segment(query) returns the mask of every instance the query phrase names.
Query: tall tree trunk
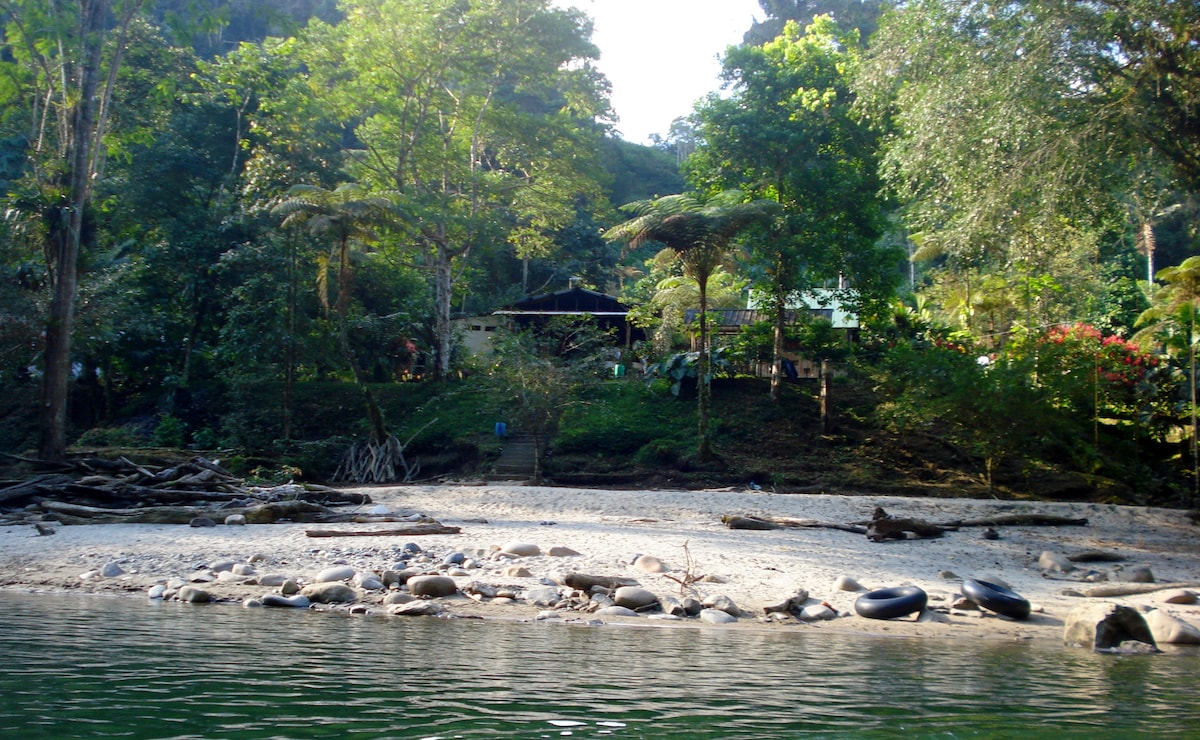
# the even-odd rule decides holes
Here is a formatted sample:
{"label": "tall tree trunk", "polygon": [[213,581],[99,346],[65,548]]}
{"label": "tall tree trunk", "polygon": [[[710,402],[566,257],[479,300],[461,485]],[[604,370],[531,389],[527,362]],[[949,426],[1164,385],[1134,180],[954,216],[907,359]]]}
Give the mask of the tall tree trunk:
{"label": "tall tree trunk", "polygon": [[46,330],[44,369],[39,424],[40,431],[39,456],[47,460],[65,460],[67,407],[70,385],[72,337],[75,315],[75,300],[78,282],[78,261],[85,215],[90,196],[94,141],[103,45],[103,32],[108,3],[104,0],[81,0],[79,10],[81,43],[78,90],[67,93],[74,106],[65,114],[68,121],[66,163],[67,170],[63,175],[63,183],[66,187],[66,200],[52,216],[46,238],[52,261],[52,296]]}
{"label": "tall tree trunk", "polygon": [[823,435],[829,434],[831,430],[831,367],[827,360],[821,360],[820,365],[820,390],[819,394],[820,408],[821,431]]}
{"label": "tall tree trunk", "polygon": [[296,343],[298,300],[297,279],[297,252],[294,235],[290,229],[285,237],[287,241],[287,313],[286,317],[285,380],[283,396],[283,440],[291,440],[293,415],[296,356]]}
{"label": "tall tree trunk", "polygon": [[697,382],[698,406],[699,457],[701,462],[708,462],[712,457],[712,446],[710,437],[709,420],[711,401],[711,387],[709,383],[710,361],[707,320],[707,275],[698,280],[700,313],[700,343],[698,361],[698,377]]}
{"label": "tall tree trunk", "polygon": [[1185,503],[1188,507],[1193,506],[1200,500],[1200,442],[1198,424],[1197,399],[1196,354],[1195,346],[1196,338],[1196,308],[1193,304],[1189,309],[1190,318],[1189,335],[1189,366],[1191,445],[1191,450],[1193,461],[1193,488],[1191,500]]}
{"label": "tall tree trunk", "polygon": [[1147,258],[1147,295],[1152,297],[1154,289],[1154,254],[1156,250],[1156,237],[1153,226],[1148,220],[1142,224],[1143,247]]}
{"label": "tall tree trunk", "polygon": [[45,460],[63,460],[66,456],[66,430],[67,402],[70,386],[71,337],[74,320],[74,304],[77,282],[78,232],[65,224],[52,229],[48,236],[57,269],[54,275],[53,295],[45,331],[44,366],[39,423],[40,434],[39,457]]}
{"label": "tall tree trunk", "polygon": [[770,400],[774,403],[778,403],[781,397],[782,391],[784,342],[786,325],[786,301],[783,295],[777,295],[773,297],[774,320],[772,356],[772,366],[770,384]]}
{"label": "tall tree trunk", "polygon": [[357,387],[363,398],[373,441],[381,446],[388,437],[385,420],[370,388],[357,363],[349,338],[347,312],[348,312],[351,276],[349,265],[349,236],[342,235],[339,251],[338,294],[335,307],[339,328],[339,341],[344,357],[350,368]]}
{"label": "tall tree trunk", "polygon": [[378,444],[383,444],[387,439],[388,435],[383,415],[366,380],[363,376],[354,357],[348,334],[347,318],[339,313],[338,319],[339,327],[339,341],[345,359],[349,364],[357,388],[363,398],[373,441]]}
{"label": "tall tree trunk", "polygon": [[446,247],[439,245],[436,250],[435,277],[435,354],[434,380],[443,380],[449,377],[451,345],[452,253]]}

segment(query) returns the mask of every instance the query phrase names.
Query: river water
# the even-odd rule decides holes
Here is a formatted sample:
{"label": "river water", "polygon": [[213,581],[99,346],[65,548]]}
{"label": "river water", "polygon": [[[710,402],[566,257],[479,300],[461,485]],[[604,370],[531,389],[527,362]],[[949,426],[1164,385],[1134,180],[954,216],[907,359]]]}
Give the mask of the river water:
{"label": "river water", "polygon": [[1156,656],[1111,656],[1046,643],[911,639],[829,634],[810,626],[760,632],[714,628],[647,628],[366,616],[287,610],[152,602],[134,598],[0,593],[0,735],[15,738],[650,738],[999,738],[1052,736],[1058,738],[1200,737],[1200,651],[1177,649]]}

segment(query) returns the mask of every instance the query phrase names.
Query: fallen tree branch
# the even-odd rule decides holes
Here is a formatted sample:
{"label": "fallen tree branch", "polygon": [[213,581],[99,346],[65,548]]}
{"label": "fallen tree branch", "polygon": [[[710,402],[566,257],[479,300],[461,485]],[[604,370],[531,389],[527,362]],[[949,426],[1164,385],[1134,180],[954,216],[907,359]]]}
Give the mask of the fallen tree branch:
{"label": "fallen tree branch", "polygon": [[683,597],[687,589],[691,589],[695,584],[703,579],[704,575],[698,575],[695,571],[696,564],[690,552],[687,540],[682,546],[685,556],[685,568],[682,576],[678,577],[665,573],[662,575],[666,578],[680,584],[680,595]]}
{"label": "fallen tree branch", "polygon": [[252,486],[223,468],[216,462],[197,456],[166,469],[134,463],[124,456],[112,461],[88,456],[77,461],[73,465],[76,475],[46,474],[0,485],[0,503],[6,508],[22,506],[22,498],[36,503],[43,498],[112,510],[157,506],[187,506],[212,510],[222,503],[240,504],[247,509],[259,504],[281,502],[297,499],[328,506],[339,504],[361,505],[370,502],[369,494],[344,492],[327,487],[291,482],[276,486]]}
{"label": "fallen tree branch", "polygon": [[839,530],[859,534],[866,534],[867,528],[860,526],[825,522],[809,519],[799,519],[779,517],[765,517],[742,515],[722,515],[721,520],[729,529],[762,530],[770,530],[784,528],[818,528]]}
{"label": "fallen tree branch", "polygon": [[53,513],[58,521],[68,524],[141,523],[187,524],[194,518],[206,515],[206,510],[200,507],[176,506],[137,508],[106,508],[49,500],[40,502],[41,508]]}
{"label": "fallen tree branch", "polygon": [[1086,551],[1067,555],[1069,561],[1074,562],[1122,562],[1127,559],[1119,554],[1100,551]]}
{"label": "fallen tree branch", "polygon": [[44,474],[23,481],[17,482],[0,489],[0,503],[28,496],[45,494],[48,490],[56,488],[71,482],[72,477],[62,474]]}
{"label": "fallen tree branch", "polygon": [[1040,514],[1014,514],[982,518],[950,521],[938,525],[944,528],[952,529],[968,527],[1025,526],[1085,526],[1089,523],[1087,518],[1072,518],[1054,515]]}
{"label": "fallen tree branch", "polygon": [[429,523],[425,524],[418,524],[408,527],[379,530],[306,530],[306,536],[323,538],[334,537],[391,536],[411,536],[449,534],[457,534],[462,531],[459,527],[443,525],[439,523]]}
{"label": "fallen tree branch", "polygon": [[229,515],[240,514],[246,517],[246,523],[255,524],[273,523],[285,519],[293,521],[327,522],[348,520],[352,515],[334,512],[320,504],[294,500],[268,503],[249,507],[212,508],[193,506],[162,506],[118,509],[97,507],[47,500],[40,503],[43,509],[54,513],[57,519],[65,524],[146,523],[173,524],[189,524],[194,518],[205,517],[221,523]]}
{"label": "fallen tree branch", "polygon": [[416,436],[433,424],[439,421],[439,417],[435,417],[413,432],[403,444],[391,434],[381,443],[372,440],[351,445],[332,477],[333,481],[349,481],[359,483],[385,483],[394,482],[411,483],[420,470],[419,459],[409,464],[404,453]]}
{"label": "fallen tree branch", "polygon": [[638,581],[627,578],[591,575],[572,572],[565,575],[561,583],[569,588],[589,593],[593,587],[599,587],[610,590],[623,586],[637,586]]}
{"label": "fallen tree branch", "polygon": [[866,537],[875,542],[879,542],[889,539],[908,539],[908,533],[912,533],[921,538],[932,538],[941,537],[946,530],[942,527],[922,520],[907,518],[882,517],[872,521],[866,528]]}
{"label": "fallen tree branch", "polygon": [[811,484],[813,485],[801,486],[773,492],[783,495],[796,494],[824,493],[825,489],[824,484]]}
{"label": "fallen tree branch", "polygon": [[783,528],[814,528],[831,529],[866,535],[875,541],[906,538],[908,531],[922,538],[940,536],[946,531],[966,527],[1031,526],[1085,526],[1089,521],[1085,518],[1071,518],[1054,515],[1036,514],[1018,514],[934,523],[918,519],[888,516],[882,509],[877,509],[875,518],[867,521],[844,524],[825,522],[819,520],[743,515],[722,515],[721,520],[729,529],[758,530],[771,530]]}
{"label": "fallen tree branch", "polygon": [[1091,598],[1101,598],[1145,594],[1163,590],[1200,587],[1200,582],[1191,582],[1155,583],[1112,583],[1094,587],[1084,591],[1083,596]]}

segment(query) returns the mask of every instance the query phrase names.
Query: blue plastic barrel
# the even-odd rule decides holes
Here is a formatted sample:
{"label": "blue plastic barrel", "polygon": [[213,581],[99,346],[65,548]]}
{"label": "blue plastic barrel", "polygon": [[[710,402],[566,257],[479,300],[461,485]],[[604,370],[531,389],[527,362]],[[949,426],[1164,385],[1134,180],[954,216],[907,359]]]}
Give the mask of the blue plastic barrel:
{"label": "blue plastic barrel", "polygon": [[506,435],[506,422],[497,422],[495,425],[495,433],[497,437],[503,439]]}

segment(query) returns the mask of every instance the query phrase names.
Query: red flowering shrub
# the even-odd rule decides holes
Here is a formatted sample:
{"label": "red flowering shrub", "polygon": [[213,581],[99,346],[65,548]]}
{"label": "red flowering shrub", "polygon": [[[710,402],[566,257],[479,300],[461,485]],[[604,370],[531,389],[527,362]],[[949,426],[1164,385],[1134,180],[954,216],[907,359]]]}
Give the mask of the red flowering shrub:
{"label": "red flowering shrub", "polygon": [[1055,326],[1046,333],[1043,342],[1066,349],[1065,358],[1078,360],[1099,370],[1099,376],[1105,383],[1132,388],[1145,379],[1147,371],[1158,365],[1158,358],[1140,350],[1136,343],[1114,335],[1105,336],[1096,328],[1088,324],[1077,323],[1069,326]]}
{"label": "red flowering shrub", "polygon": [[1159,366],[1158,358],[1141,350],[1135,343],[1114,335],[1105,335],[1089,323],[1054,326],[1031,344],[1035,353],[1039,382],[1051,389],[1059,402],[1086,408],[1098,402],[1104,414],[1121,415],[1132,410],[1149,374]]}

